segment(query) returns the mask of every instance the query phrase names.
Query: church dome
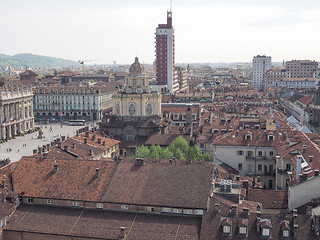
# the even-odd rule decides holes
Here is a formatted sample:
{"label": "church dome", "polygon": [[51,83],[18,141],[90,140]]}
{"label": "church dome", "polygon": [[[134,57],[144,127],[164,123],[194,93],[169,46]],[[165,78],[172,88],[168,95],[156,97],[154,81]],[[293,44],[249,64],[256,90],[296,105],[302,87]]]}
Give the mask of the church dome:
{"label": "church dome", "polygon": [[140,62],[139,61],[137,56],[135,59],[135,62],[130,66],[129,71],[129,75],[133,76],[137,76],[142,75],[142,74],[144,70],[144,68]]}

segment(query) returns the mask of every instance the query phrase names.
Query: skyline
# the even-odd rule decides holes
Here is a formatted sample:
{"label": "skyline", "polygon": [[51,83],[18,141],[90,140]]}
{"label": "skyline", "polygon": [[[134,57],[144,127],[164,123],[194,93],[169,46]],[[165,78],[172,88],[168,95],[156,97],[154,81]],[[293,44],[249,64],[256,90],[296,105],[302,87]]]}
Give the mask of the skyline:
{"label": "skyline", "polygon": [[[74,60],[83,59],[95,59],[95,63],[111,63],[115,60],[119,64],[130,64],[137,55],[142,62],[151,64],[155,59],[155,30],[158,24],[166,23],[166,13],[170,8],[170,1],[164,1],[156,0],[151,2],[143,0],[133,2],[122,0],[117,2],[97,0],[87,3],[83,0],[77,1],[69,0],[45,1],[33,0],[26,2],[18,0],[2,0],[2,13],[0,17],[0,31],[4,33],[0,41],[0,53],[11,55],[19,53],[30,53]],[[173,2],[173,25],[175,29],[176,63],[227,62],[251,62],[253,56],[265,54],[272,57],[272,62],[282,62],[283,60],[302,59],[319,60],[320,50],[316,48],[318,39],[320,35],[316,30],[320,23],[320,3],[314,0],[308,0],[303,2],[283,0],[279,3],[275,0],[254,2],[250,0],[237,1],[233,0],[226,1],[218,0],[214,1],[202,0],[197,2],[177,0]]]}

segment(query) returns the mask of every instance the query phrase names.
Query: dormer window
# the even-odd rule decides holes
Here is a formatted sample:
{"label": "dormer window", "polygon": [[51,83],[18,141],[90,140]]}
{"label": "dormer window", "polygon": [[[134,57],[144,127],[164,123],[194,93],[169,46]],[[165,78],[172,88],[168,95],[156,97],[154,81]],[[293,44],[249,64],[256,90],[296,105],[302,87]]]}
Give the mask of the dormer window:
{"label": "dormer window", "polygon": [[231,226],[223,226],[223,233],[226,234],[230,234],[231,232]]}
{"label": "dormer window", "polygon": [[224,235],[230,235],[232,230],[232,220],[230,218],[226,217],[222,217],[221,220],[222,230]]}
{"label": "dormer window", "polygon": [[250,134],[246,134],[245,136],[245,140],[252,140],[252,135]]}
{"label": "dormer window", "polygon": [[282,236],[286,238],[289,238],[289,230],[283,230],[282,232]]}
{"label": "dormer window", "polygon": [[268,228],[263,228],[262,231],[262,237],[269,237],[270,235],[270,229]]}
{"label": "dormer window", "polygon": [[247,233],[247,227],[243,226],[241,227],[239,227],[239,234],[242,235],[246,235]]}
{"label": "dormer window", "polygon": [[268,135],[268,139],[269,141],[273,141],[274,139],[274,135]]}

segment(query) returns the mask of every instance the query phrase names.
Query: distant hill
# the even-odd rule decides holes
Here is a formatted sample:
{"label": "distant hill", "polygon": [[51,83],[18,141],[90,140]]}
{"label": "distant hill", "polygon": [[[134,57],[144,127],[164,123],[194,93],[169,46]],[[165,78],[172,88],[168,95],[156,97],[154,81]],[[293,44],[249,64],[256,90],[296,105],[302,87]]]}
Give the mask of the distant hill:
{"label": "distant hill", "polygon": [[0,54],[0,67],[9,66],[16,67],[20,67],[24,68],[25,66],[35,68],[40,67],[45,67],[49,68],[56,67],[62,67],[79,66],[79,62],[59,58],[44,56],[27,53],[23,53],[21,54],[17,54],[13,56],[2,54]]}

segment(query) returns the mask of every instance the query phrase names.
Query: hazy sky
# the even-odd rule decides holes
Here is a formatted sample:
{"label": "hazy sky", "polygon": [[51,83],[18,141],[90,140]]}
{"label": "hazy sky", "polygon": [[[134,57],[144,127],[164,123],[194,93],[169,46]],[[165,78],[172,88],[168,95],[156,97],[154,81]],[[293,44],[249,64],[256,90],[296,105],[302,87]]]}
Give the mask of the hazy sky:
{"label": "hazy sky", "polygon": [[[111,63],[115,60],[119,63],[132,63],[137,55],[141,62],[152,63],[155,57],[155,29],[159,23],[166,23],[166,11],[170,9],[170,0],[36,0],[0,0],[0,53],[12,55],[19,53],[31,53],[49,56],[60,57],[74,60],[83,59],[95,59],[97,63]],[[175,29],[176,47],[176,62],[181,63],[204,62],[221,62],[252,61],[253,56],[259,54],[266,54],[271,56],[273,61],[300,59],[320,60],[320,0],[177,0],[173,0],[173,24]]]}

